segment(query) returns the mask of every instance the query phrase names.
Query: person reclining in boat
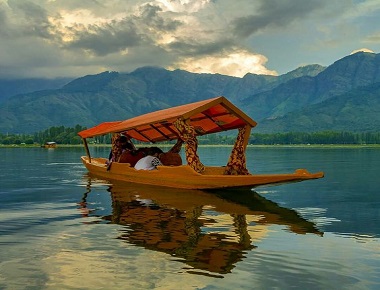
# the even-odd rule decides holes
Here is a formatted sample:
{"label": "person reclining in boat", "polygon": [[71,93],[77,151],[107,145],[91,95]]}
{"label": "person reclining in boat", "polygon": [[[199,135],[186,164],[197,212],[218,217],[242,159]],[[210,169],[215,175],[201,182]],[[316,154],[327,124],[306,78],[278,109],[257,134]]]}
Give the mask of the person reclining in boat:
{"label": "person reclining in boat", "polygon": [[[134,150],[127,150],[120,155],[119,163],[129,163],[131,167],[134,167],[139,160],[144,157],[147,156],[149,148],[145,147]],[[159,158],[162,165],[169,166],[177,166],[182,165],[182,159],[179,153],[165,152],[167,153],[162,153],[157,157]]]}
{"label": "person reclining in boat", "polygon": [[131,167],[134,167],[137,162],[142,158],[146,156],[147,156],[147,150],[150,148],[146,148],[144,147],[145,148],[140,148],[136,150],[125,150],[122,154],[119,159],[119,163],[129,163]]}
{"label": "person reclining in boat", "polygon": [[116,149],[111,149],[108,160],[108,163],[115,162],[119,162],[119,160],[121,156],[124,152],[134,150],[134,146],[130,143],[127,137],[123,135],[121,135],[116,141]]}
{"label": "person reclining in boat", "polygon": [[134,168],[137,170],[151,170],[156,169],[157,166],[162,164],[158,156],[164,152],[159,148],[157,147],[150,147],[148,151],[148,155],[142,158],[135,164]]}
{"label": "person reclining in boat", "polygon": [[168,151],[170,152],[165,152],[167,153],[160,154],[159,158],[161,162],[164,166],[178,166],[182,165],[182,159],[180,154],[179,153],[175,153]]}
{"label": "person reclining in boat", "polygon": [[120,135],[116,137],[115,144],[112,144],[112,147],[109,156],[107,161],[106,159],[107,171],[110,170],[111,166],[113,162],[119,162],[121,156],[124,152],[133,150],[135,149],[133,145],[126,136],[122,135]]}

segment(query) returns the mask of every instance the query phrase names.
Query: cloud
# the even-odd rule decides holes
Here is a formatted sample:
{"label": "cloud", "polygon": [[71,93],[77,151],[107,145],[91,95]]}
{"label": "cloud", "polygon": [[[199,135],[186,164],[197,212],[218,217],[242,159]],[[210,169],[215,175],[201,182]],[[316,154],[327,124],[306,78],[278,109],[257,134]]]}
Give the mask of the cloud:
{"label": "cloud", "polygon": [[67,50],[76,49],[80,49],[92,53],[97,56],[104,56],[115,52],[119,52],[131,47],[135,47],[142,43],[143,39],[143,36],[138,34],[133,23],[126,21],[117,26],[114,26],[107,24],[101,26],[93,25],[85,29],[72,29],[72,35],[70,39],[66,41],[62,40],[62,47]]}
{"label": "cloud", "polygon": [[240,76],[250,72],[255,73],[275,74],[280,69],[286,72],[300,64],[315,63],[315,59],[334,62],[338,54],[342,58],[347,52],[359,47],[371,47],[374,51],[378,47],[379,25],[366,26],[367,14],[375,21],[378,10],[375,0],[356,1],[324,0],[234,0],[109,0],[105,1],[89,0],[0,0],[0,77],[40,76],[78,76],[98,73],[105,70],[128,71],[147,65],[186,69],[198,72],[219,73]]}
{"label": "cloud", "polygon": [[22,37],[28,37],[49,38],[50,36],[49,30],[50,26],[46,12],[43,8],[31,2],[25,1],[21,1],[9,0],[6,6],[4,3],[0,3],[0,12],[2,20],[0,33],[2,37],[12,39]]}
{"label": "cloud", "polygon": [[371,50],[366,48],[360,48],[362,49],[358,49],[351,52],[350,55],[360,52],[373,53],[375,53]]}
{"label": "cloud", "polygon": [[217,72],[221,74],[242,77],[249,72],[257,74],[276,75],[278,74],[274,71],[268,70],[265,66],[267,59],[263,56],[259,54],[255,55],[247,51],[241,50],[237,50],[232,52],[223,53],[219,55],[206,56],[202,57],[187,57],[179,60],[170,67],[172,69],[179,68],[196,73],[213,73]]}
{"label": "cloud", "polygon": [[369,35],[365,38],[365,42],[367,42],[373,44],[380,43],[380,29],[379,31]]}
{"label": "cloud", "polygon": [[324,7],[324,1],[312,0],[307,1],[301,0],[293,0],[289,1],[283,0],[268,0],[260,2],[262,3],[254,13],[247,16],[239,17],[232,21],[233,29],[234,33],[241,37],[248,37],[253,34],[269,28],[282,28],[297,20],[297,19],[304,18],[318,10]]}

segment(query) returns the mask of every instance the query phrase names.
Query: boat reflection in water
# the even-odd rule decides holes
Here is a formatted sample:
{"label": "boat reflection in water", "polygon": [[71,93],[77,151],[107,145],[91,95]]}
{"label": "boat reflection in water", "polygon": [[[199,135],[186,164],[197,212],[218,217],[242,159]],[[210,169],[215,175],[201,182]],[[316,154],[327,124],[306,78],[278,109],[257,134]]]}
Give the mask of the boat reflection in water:
{"label": "boat reflection in water", "polygon": [[[111,223],[125,226],[118,238],[134,245],[140,246],[150,250],[163,252],[188,265],[187,272],[218,277],[231,272],[236,263],[244,259],[246,253],[256,247],[254,243],[264,238],[269,232],[269,225],[284,225],[291,231],[298,234],[305,234],[310,233],[322,235],[314,224],[300,217],[296,211],[284,208],[266,199],[255,192],[245,189],[218,190],[211,192],[150,186],[138,184],[114,183],[109,186],[112,200],[112,215],[102,217]],[[98,179],[89,177],[89,186],[81,205],[86,208],[86,196],[91,190],[91,183],[106,182]]]}

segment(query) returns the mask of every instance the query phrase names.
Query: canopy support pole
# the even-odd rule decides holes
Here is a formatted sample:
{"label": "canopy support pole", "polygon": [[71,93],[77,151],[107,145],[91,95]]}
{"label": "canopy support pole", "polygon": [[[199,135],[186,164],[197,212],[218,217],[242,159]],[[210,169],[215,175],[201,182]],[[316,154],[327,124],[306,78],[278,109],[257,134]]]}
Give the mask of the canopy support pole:
{"label": "canopy support pole", "polygon": [[245,152],[248,142],[250,134],[251,128],[248,124],[244,127],[239,128],[239,132],[233,148],[231,154],[229,158],[228,163],[224,172],[225,175],[250,175],[250,174],[246,167],[246,159]]}
{"label": "canopy support pole", "polygon": [[89,163],[91,163],[91,157],[88,145],[86,138],[82,138],[86,153],[87,156],[89,160]]}

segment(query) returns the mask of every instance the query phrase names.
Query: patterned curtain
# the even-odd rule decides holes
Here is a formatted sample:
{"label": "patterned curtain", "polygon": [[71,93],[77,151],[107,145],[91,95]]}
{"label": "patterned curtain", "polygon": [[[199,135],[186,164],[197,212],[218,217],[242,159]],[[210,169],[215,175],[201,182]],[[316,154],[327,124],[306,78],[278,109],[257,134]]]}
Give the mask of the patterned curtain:
{"label": "patterned curtain", "polygon": [[118,142],[120,138],[120,134],[112,134],[112,140],[111,138],[112,144],[112,161],[117,162],[118,162],[119,159],[121,155],[123,149],[120,147],[119,142]]}
{"label": "patterned curtain", "polygon": [[180,137],[185,143],[186,157],[188,165],[193,168],[196,172],[201,173],[205,170],[205,169],[204,165],[200,162],[199,157],[197,153],[197,150],[198,142],[195,135],[195,131],[194,127],[186,123],[182,118],[178,118],[174,123],[174,125],[177,129],[179,133]]}
{"label": "patterned curtain", "polygon": [[246,168],[246,161],[245,150],[247,143],[248,139],[247,135],[251,132],[247,130],[247,126],[245,127],[239,128],[239,132],[229,159],[228,163],[224,172],[225,175],[250,175],[250,174]]}

